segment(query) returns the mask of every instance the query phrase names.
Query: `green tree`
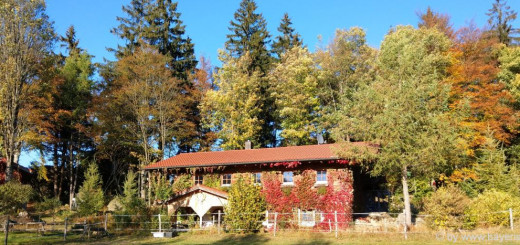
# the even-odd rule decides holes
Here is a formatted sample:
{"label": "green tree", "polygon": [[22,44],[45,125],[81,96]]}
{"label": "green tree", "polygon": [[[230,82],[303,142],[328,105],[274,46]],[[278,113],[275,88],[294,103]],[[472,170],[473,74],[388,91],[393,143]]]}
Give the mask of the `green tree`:
{"label": "green tree", "polygon": [[0,185],[0,214],[13,214],[22,209],[25,204],[27,204],[31,198],[33,190],[32,190],[31,186],[27,185],[23,185],[16,181],[11,181]]}
{"label": "green tree", "polygon": [[489,9],[487,14],[489,17],[488,22],[492,29],[493,34],[498,38],[500,42],[506,45],[516,44],[520,39],[520,37],[514,36],[513,35],[518,33],[517,29],[512,27],[512,23],[517,17],[517,12],[513,10],[507,5],[507,1],[496,0],[493,4],[491,9]]}
{"label": "green tree", "polygon": [[143,211],[147,209],[143,199],[139,198],[139,192],[136,179],[137,175],[134,171],[130,171],[127,175],[123,187],[123,194],[119,197],[121,204],[123,214],[143,214]]}
{"label": "green tree", "polygon": [[230,226],[231,230],[237,232],[249,233],[260,230],[263,227],[261,222],[264,218],[264,214],[266,206],[266,203],[261,193],[261,187],[253,184],[251,180],[247,180],[240,176],[238,180],[233,184],[229,192],[228,203],[225,207],[225,214],[226,212],[225,220],[226,224]]}
{"label": "green tree", "polygon": [[102,188],[102,181],[98,171],[97,163],[90,163],[85,174],[85,179],[79,191],[78,196],[78,212],[82,215],[90,215],[96,213],[102,209],[104,205],[104,194]]}
{"label": "green tree", "polygon": [[38,78],[37,71],[39,64],[51,50],[54,39],[54,34],[52,24],[45,12],[45,4],[43,0],[5,0],[0,6],[0,106],[0,130],[2,134],[2,154],[6,159],[7,163],[6,174],[6,181],[11,180],[13,167],[17,165],[22,145],[22,138],[26,130],[28,113],[23,111],[28,107],[27,99],[28,87]]}
{"label": "green tree", "polygon": [[258,70],[250,75],[248,71],[248,65],[251,59],[248,53],[239,58],[234,58],[221,51],[221,58],[224,64],[222,68],[215,74],[215,83],[219,90],[209,90],[204,98],[201,108],[204,116],[203,121],[207,128],[210,128],[217,132],[218,138],[222,139],[221,147],[226,150],[235,149],[243,149],[246,141],[250,139],[254,146],[262,146],[261,135],[262,126],[264,122],[261,116],[262,94],[260,90],[261,78]]}
{"label": "green tree", "polygon": [[479,189],[475,190],[481,193],[486,190],[495,189],[498,191],[507,192],[515,196],[520,195],[520,177],[515,166],[508,166],[506,163],[506,157],[505,150],[500,148],[499,144],[489,135],[486,139],[486,141],[477,152],[477,163],[475,167],[475,172],[477,175],[477,182],[475,186]]}
{"label": "green tree", "polygon": [[401,180],[404,197],[404,207],[407,225],[411,225],[411,213],[408,180],[410,174],[414,176],[433,174],[443,169],[456,155],[456,132],[453,121],[450,117],[448,105],[449,87],[443,82],[450,59],[447,53],[451,43],[443,34],[433,29],[414,29],[408,26],[404,27],[400,26],[392,30],[384,39],[378,59],[379,72],[376,81],[353,94],[353,106],[349,108],[335,133],[337,139],[346,139],[345,135],[351,135],[352,139],[370,142],[379,145],[378,155],[365,150],[363,155],[357,154],[360,149],[352,151],[339,151],[340,155],[353,158],[372,160],[371,173],[375,175],[395,175]]}
{"label": "green tree", "polygon": [[311,138],[311,133],[316,133],[317,114],[319,110],[318,87],[318,80],[319,72],[315,66],[312,55],[305,48],[295,47],[282,55],[281,61],[277,64],[269,75],[269,79],[271,91],[271,95],[275,100],[277,121],[280,123],[281,129],[280,136],[283,138],[282,145],[303,145],[311,143],[315,141]]}
{"label": "green tree", "polygon": [[166,55],[169,59],[168,63],[173,75],[183,80],[186,80],[189,72],[194,69],[197,63],[194,54],[194,46],[189,37],[185,37],[185,26],[180,18],[180,14],[177,10],[177,3],[170,0],[132,0],[129,5],[123,7],[123,11],[128,17],[116,17],[120,23],[118,27],[111,30],[111,32],[127,42],[125,46],[119,46],[116,53],[119,58],[123,57],[135,52],[136,48],[140,46],[142,41],[157,48],[161,54]]}
{"label": "green tree", "polygon": [[279,60],[283,56],[281,55],[295,47],[302,47],[303,43],[299,34],[295,32],[295,29],[291,26],[292,22],[289,17],[288,13],[285,13],[277,30],[282,34],[277,36],[274,41],[272,45],[272,52],[276,54]]}
{"label": "green tree", "polygon": [[185,37],[185,26],[180,18],[180,14],[177,10],[177,3],[170,0],[134,0],[128,5],[123,7],[123,11],[127,14],[127,17],[117,17],[121,24],[111,32],[126,40],[126,46],[119,46],[117,53],[119,59],[136,52],[138,47],[145,43],[157,49],[159,53],[168,57],[167,66],[170,70],[173,77],[180,79],[175,90],[177,95],[182,96],[182,100],[176,101],[181,108],[184,123],[177,128],[170,131],[171,135],[166,135],[158,142],[161,149],[176,149],[180,152],[189,152],[197,149],[199,141],[197,137],[204,133],[199,132],[201,129],[200,114],[198,107],[201,99],[198,92],[198,84],[191,78],[196,71],[197,61],[194,55],[194,45],[189,37]]}
{"label": "green tree", "polygon": [[[229,55],[234,58],[239,58],[247,54],[248,55],[247,74],[253,77],[257,75],[261,78],[257,86],[260,92],[258,107],[260,108],[259,113],[259,118],[263,119],[261,129],[258,135],[260,138],[257,142],[260,147],[276,146],[277,143],[276,134],[277,125],[272,112],[275,106],[274,101],[269,95],[269,84],[265,77],[270,69],[272,61],[268,47],[270,40],[270,36],[266,28],[266,22],[262,15],[256,12],[257,6],[254,0],[242,0],[239,9],[235,12],[234,17],[228,28],[231,33],[227,35],[227,39],[225,47]],[[250,88],[255,91],[257,88]]]}
{"label": "green tree", "polygon": [[318,86],[320,89],[318,95],[320,99],[321,109],[319,114],[323,116],[320,120],[320,128],[326,130],[330,130],[336,127],[341,114],[345,113],[346,109],[341,107],[352,105],[351,101],[353,95],[361,86],[369,83],[375,79],[374,67],[375,63],[376,51],[366,43],[366,36],[364,30],[360,28],[355,27],[348,30],[337,30],[333,41],[324,49],[317,50],[316,55],[317,64],[321,69],[320,77]]}
{"label": "green tree", "polygon": [[227,40],[225,44],[226,49],[232,57],[237,58],[246,54],[249,53],[251,59],[248,70],[251,75],[257,69],[261,72],[262,76],[268,72],[271,59],[267,47],[270,42],[269,38],[270,36],[266,28],[266,22],[262,15],[255,12],[257,10],[257,6],[254,0],[241,0],[240,7],[234,14],[234,20],[230,21],[231,26],[227,28],[232,32],[227,35]]}

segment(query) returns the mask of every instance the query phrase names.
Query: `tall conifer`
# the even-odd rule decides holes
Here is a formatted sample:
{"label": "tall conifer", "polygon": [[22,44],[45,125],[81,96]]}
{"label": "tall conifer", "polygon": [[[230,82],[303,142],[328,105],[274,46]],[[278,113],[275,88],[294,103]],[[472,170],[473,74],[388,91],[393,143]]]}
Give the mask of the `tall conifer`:
{"label": "tall conifer", "polygon": [[273,44],[273,53],[276,54],[279,60],[284,52],[285,53],[290,50],[294,47],[299,47],[303,45],[301,38],[299,34],[295,32],[295,30],[292,26],[292,22],[287,13],[285,13],[277,30],[282,34],[277,36]]}

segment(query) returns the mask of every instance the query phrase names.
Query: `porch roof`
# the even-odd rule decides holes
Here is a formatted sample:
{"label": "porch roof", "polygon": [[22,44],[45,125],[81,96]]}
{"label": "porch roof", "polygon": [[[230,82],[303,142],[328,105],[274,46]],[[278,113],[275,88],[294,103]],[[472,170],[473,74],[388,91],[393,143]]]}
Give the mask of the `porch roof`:
{"label": "porch roof", "polygon": [[[334,152],[334,147],[340,145],[332,144],[324,144],[320,145],[292,146],[286,147],[240,150],[216,151],[210,152],[182,153],[172,157],[149,165],[144,168],[149,170],[153,169],[172,168],[195,167],[223,166],[228,165],[237,165],[286,162],[305,161],[336,160],[340,159]],[[364,142],[351,143],[355,146],[369,146]]]}

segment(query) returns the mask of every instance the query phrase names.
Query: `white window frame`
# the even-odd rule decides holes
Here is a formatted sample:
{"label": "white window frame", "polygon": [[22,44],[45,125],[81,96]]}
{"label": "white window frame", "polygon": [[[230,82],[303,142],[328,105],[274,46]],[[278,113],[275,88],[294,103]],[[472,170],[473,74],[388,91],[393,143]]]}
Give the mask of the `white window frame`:
{"label": "white window frame", "polygon": [[[327,185],[328,181],[327,180],[327,170],[317,170],[316,173],[316,185]],[[320,174],[320,172],[324,173],[325,180],[319,180]]]}
{"label": "white window frame", "polygon": [[[232,174],[224,174],[222,175],[221,186],[231,186],[232,176]],[[224,181],[225,181],[227,180],[230,182],[228,183],[224,183]],[[224,177],[229,176],[229,179],[228,179]]]}
{"label": "white window frame", "polygon": [[[294,173],[291,171],[284,171],[282,174],[282,185],[294,185]],[[285,174],[287,173],[291,173],[291,180],[290,182],[286,182],[285,179]]]}

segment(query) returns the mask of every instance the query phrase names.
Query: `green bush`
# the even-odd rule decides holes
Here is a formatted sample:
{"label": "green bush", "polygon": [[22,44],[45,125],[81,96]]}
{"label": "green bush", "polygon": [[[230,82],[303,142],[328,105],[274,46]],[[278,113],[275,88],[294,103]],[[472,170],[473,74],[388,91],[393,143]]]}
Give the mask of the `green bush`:
{"label": "green bush", "polygon": [[225,208],[225,214],[226,212],[225,221],[226,223],[232,231],[241,232],[251,232],[256,231],[262,228],[262,222],[266,208],[266,203],[261,193],[261,187],[252,183],[241,176],[232,186],[230,189],[228,199],[228,203]]}
{"label": "green bush", "polygon": [[436,229],[461,229],[464,225],[465,217],[464,215],[466,210],[470,203],[470,198],[460,189],[454,186],[447,186],[440,188],[429,196],[424,199],[424,212],[427,214],[426,221],[431,228]]}
{"label": "green bush", "polygon": [[495,190],[494,188],[486,191],[475,198],[470,205],[467,211],[468,222],[470,227],[502,226],[509,226],[509,208],[512,208],[516,212],[520,212],[520,197],[514,196],[509,193]]}
{"label": "green bush", "polygon": [[16,181],[11,181],[4,184],[0,185],[0,214],[12,214],[17,213],[18,210],[23,209],[24,205],[29,201],[32,195],[32,188],[28,185],[23,185]]}
{"label": "green bush", "polygon": [[104,195],[102,189],[102,181],[99,174],[97,165],[95,163],[91,163],[88,168],[85,174],[85,179],[79,191],[78,196],[78,211],[80,215],[90,215],[95,214],[103,208],[104,204]]}
{"label": "green bush", "polygon": [[51,216],[55,216],[61,206],[61,202],[60,202],[59,198],[55,197],[51,198],[45,197],[44,200],[36,205],[36,210],[40,212],[49,212]]}

